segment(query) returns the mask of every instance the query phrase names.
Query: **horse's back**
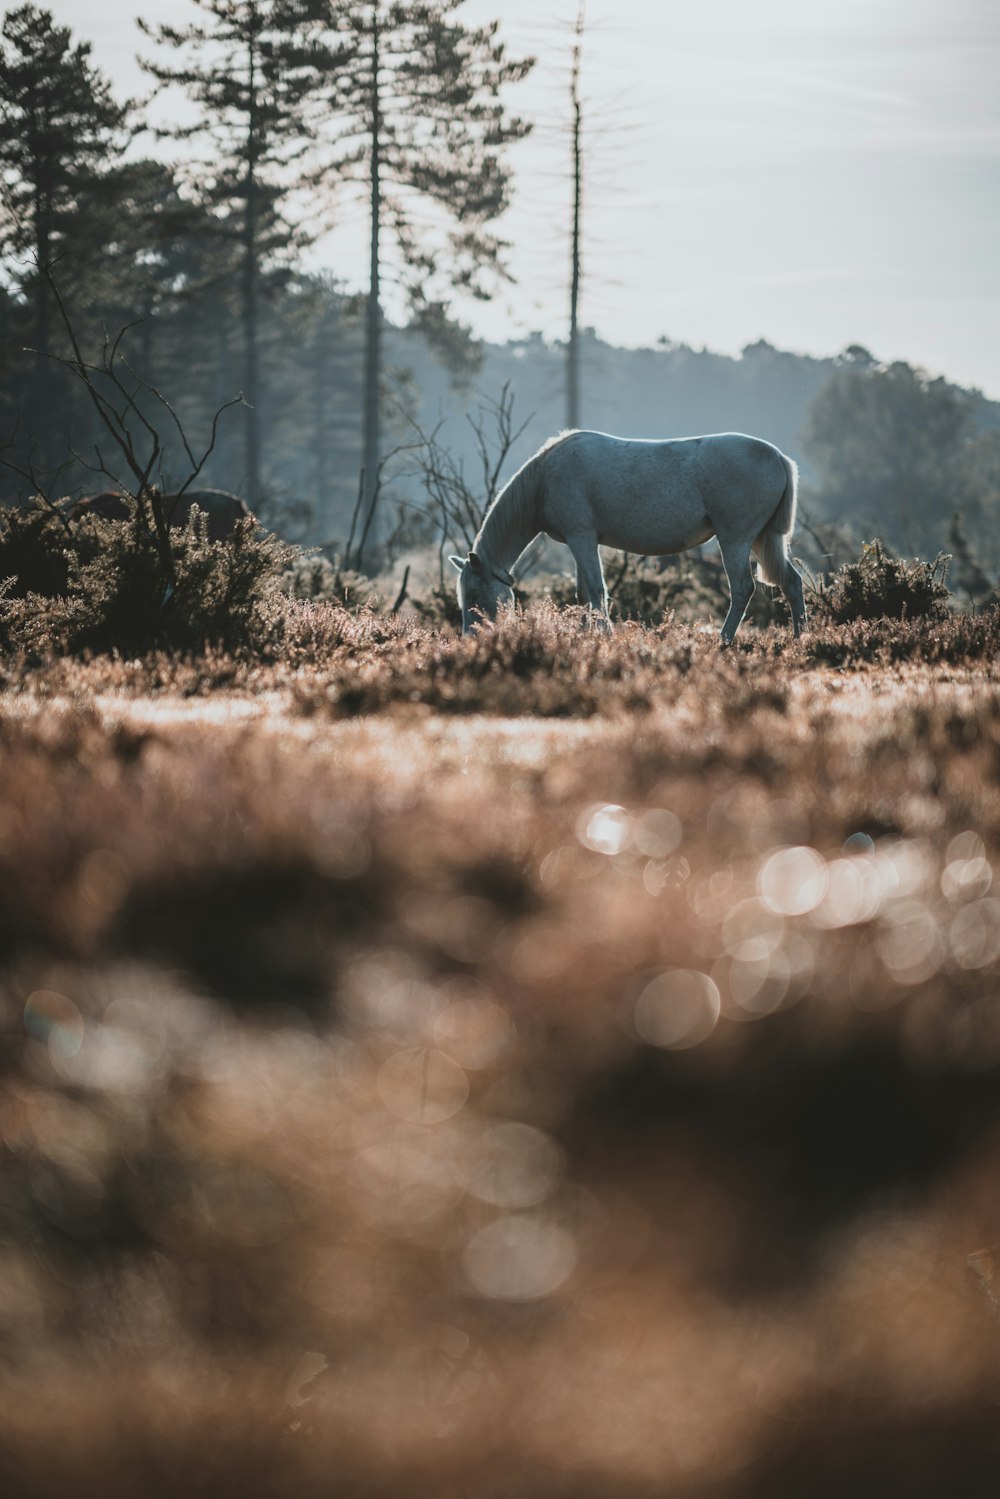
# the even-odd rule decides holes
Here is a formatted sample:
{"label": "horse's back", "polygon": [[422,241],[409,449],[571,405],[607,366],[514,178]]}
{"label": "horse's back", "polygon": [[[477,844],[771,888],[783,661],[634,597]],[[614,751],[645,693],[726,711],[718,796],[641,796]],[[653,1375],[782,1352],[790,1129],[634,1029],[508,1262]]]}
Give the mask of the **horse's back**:
{"label": "horse's back", "polygon": [[565,435],[544,453],[542,479],[543,527],[555,536],[591,531],[604,544],[653,555],[677,552],[702,543],[712,535],[744,530],[756,536],[781,500],[786,480],[785,459],[772,443],[741,433],[727,432],[666,439],[633,439],[582,429]]}
{"label": "horse's back", "polygon": [[704,477],[716,473],[740,477],[753,476],[766,466],[777,472],[776,465],[783,463],[783,455],[775,445],[763,439],[739,432],[726,432],[660,439],[625,438],[594,430],[581,429],[565,434],[542,451],[546,475],[566,480],[615,477],[662,482],[692,469]]}

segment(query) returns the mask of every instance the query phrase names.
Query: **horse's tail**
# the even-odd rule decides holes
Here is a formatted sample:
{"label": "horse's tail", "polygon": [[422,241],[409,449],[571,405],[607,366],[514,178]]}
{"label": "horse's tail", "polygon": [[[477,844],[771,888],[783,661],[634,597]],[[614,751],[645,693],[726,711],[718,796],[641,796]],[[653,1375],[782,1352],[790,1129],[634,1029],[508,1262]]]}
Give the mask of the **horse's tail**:
{"label": "horse's tail", "polygon": [[779,453],[786,475],[785,487],[776,509],[757,539],[755,549],[758,559],[758,578],[771,586],[780,586],[784,579],[785,568],[788,558],[788,540],[794,528],[797,504],[798,469],[794,461],[783,454]]}

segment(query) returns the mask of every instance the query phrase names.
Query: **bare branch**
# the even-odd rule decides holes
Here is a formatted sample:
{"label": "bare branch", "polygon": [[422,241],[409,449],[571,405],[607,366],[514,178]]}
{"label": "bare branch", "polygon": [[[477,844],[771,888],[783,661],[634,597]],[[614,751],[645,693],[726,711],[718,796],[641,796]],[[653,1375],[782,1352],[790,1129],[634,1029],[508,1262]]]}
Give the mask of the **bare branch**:
{"label": "bare branch", "polygon": [[405,569],[400,589],[389,613],[394,614],[398,613],[407,596],[407,590],[410,571],[410,567],[408,564]]}

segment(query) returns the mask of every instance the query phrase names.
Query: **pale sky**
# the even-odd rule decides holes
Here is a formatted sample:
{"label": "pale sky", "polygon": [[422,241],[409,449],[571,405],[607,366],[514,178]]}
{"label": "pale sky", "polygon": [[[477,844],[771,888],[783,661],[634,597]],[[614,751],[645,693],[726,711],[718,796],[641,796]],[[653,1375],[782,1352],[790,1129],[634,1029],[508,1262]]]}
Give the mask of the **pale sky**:
{"label": "pale sky", "polygon": [[[827,355],[859,342],[883,360],[906,359],[1000,399],[1000,3],[984,0],[588,0],[584,77],[593,126],[589,142],[582,320],[609,341],[632,346],[667,338],[730,353],[761,337],[790,350]],[[461,13],[471,20],[501,19],[511,51],[539,56],[534,76],[510,95],[512,107],[540,123],[537,134],[511,151],[517,182],[515,203],[499,227],[515,246],[510,264],[518,281],[491,304],[459,309],[482,335],[501,340],[539,330],[551,337],[565,336],[568,271],[568,145],[558,128],[568,120],[568,21],[576,14],[576,0],[468,0]],[[133,60],[141,43],[132,17],[184,23],[199,13],[190,0],[47,0],[55,16],[93,44],[95,61],[123,93],[139,93],[146,85]],[[366,252],[362,211],[343,207],[341,228],[312,255],[350,288],[363,285]]]}

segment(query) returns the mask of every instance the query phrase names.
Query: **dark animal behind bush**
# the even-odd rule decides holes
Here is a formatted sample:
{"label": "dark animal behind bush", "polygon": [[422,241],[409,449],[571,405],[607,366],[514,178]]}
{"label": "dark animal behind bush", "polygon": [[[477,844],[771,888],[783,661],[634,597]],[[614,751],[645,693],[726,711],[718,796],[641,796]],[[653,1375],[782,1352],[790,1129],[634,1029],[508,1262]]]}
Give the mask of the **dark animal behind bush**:
{"label": "dark animal behind bush", "polygon": [[282,617],[277,602],[279,578],[293,550],[248,519],[237,523],[228,542],[210,540],[207,516],[193,511],[183,529],[170,530],[166,557],[151,529],[135,520],[106,519],[91,513],[72,521],[56,510],[24,512],[5,512],[0,533],[0,575],[15,575],[14,595],[0,618],[0,643],[8,650],[24,650],[37,654],[76,654],[87,651],[140,655],[155,649],[197,651],[211,644],[231,650],[268,648],[281,633]]}

